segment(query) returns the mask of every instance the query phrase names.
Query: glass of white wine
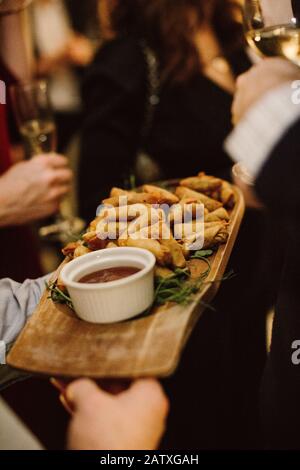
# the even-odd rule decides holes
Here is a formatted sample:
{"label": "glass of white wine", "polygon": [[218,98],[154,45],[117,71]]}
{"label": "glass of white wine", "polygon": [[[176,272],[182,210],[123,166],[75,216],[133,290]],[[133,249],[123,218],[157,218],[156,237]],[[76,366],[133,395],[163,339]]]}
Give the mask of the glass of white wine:
{"label": "glass of white wine", "polygon": [[[15,85],[11,87],[11,92],[12,102],[18,126],[23,139],[26,157],[31,158],[38,155],[50,153],[54,153],[56,150],[57,139],[56,138],[56,126],[50,101],[47,82],[44,80],[35,80],[30,82]],[[76,217],[66,216],[60,211],[52,225],[40,228],[39,232],[42,237],[65,242],[77,236],[84,229],[84,222],[80,219]]]}
{"label": "glass of white wine", "polygon": [[254,51],[262,57],[274,57],[279,56],[285,58],[300,66],[300,0],[244,0],[244,22],[246,33],[247,42]]}

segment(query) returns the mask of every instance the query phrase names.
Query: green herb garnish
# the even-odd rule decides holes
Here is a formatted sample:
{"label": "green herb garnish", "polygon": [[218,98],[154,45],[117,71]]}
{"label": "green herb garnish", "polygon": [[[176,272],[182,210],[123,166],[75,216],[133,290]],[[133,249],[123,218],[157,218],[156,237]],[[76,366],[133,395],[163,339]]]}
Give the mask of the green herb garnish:
{"label": "green herb garnish", "polygon": [[160,277],[156,278],[156,285],[154,305],[160,306],[170,302],[176,303],[182,305],[186,305],[192,301],[193,295],[197,293],[210,272],[211,268],[209,261],[205,258],[204,258],[208,265],[208,268],[197,280],[193,281],[190,278],[190,272],[188,268],[182,269],[176,269],[173,275],[166,278],[162,278]]}
{"label": "green herb garnish", "polygon": [[214,253],[214,251],[212,250],[198,250],[200,251],[196,251],[193,255],[191,255],[190,259],[205,259],[213,255]]}
{"label": "green herb garnish", "polygon": [[72,301],[70,297],[67,292],[63,292],[62,290],[58,288],[57,283],[57,281],[50,283],[46,283],[47,290],[48,290],[50,294],[48,298],[51,299],[54,303],[63,304],[64,304],[73,309],[73,306]]}

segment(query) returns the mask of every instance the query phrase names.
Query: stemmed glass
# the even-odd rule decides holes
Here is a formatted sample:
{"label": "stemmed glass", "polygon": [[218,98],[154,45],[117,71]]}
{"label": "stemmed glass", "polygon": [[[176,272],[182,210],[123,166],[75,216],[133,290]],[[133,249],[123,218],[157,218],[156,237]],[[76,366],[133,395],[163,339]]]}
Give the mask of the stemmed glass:
{"label": "stemmed glass", "polygon": [[[247,41],[252,50],[262,58],[267,57],[282,57],[291,61],[299,66],[300,64],[300,0],[244,0],[243,5],[244,28]],[[250,201],[253,195],[252,191],[254,183],[252,176],[243,163],[239,163],[233,166],[233,178],[240,186],[244,188],[244,192],[248,192]],[[258,207],[257,201],[253,200],[250,205],[253,207]]]}
{"label": "stemmed glass", "polygon": [[[44,80],[38,80],[16,85],[11,87],[11,92],[12,102],[19,129],[24,141],[25,151],[27,158],[46,153],[54,153],[56,149],[56,126],[50,102],[47,82]],[[49,226],[43,227],[39,230],[40,236],[64,242],[77,236],[83,229],[85,224],[82,220],[76,217],[66,217],[61,210],[56,217],[55,223]]]}
{"label": "stemmed glass", "polygon": [[281,56],[300,66],[300,0],[244,0],[244,24],[247,41],[250,47],[258,54],[263,57],[270,57]]}

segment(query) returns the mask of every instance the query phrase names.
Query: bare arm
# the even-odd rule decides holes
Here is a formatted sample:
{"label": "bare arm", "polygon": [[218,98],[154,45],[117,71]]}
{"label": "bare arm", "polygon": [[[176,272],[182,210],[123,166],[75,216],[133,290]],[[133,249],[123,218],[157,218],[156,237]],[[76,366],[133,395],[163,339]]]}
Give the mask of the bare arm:
{"label": "bare arm", "polygon": [[29,28],[28,14],[26,10],[22,12],[6,16],[0,17],[0,55],[5,64],[18,79],[26,80],[30,79],[33,65],[33,59],[31,39]]}

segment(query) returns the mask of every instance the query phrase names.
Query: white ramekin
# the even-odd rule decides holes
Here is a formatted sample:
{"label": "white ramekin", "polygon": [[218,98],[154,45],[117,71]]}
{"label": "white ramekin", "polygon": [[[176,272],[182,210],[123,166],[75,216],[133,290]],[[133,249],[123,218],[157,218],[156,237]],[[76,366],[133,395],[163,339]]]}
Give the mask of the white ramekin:
{"label": "white ramekin", "polygon": [[[63,283],[67,288],[77,315],[83,320],[93,323],[105,324],[123,321],[139,315],[150,307],[154,298],[154,268],[156,261],[152,253],[144,249],[120,247],[93,252],[78,258],[70,262],[63,267],[60,276]],[[84,276],[102,269],[121,266],[129,266],[141,268],[139,272],[129,277],[107,283],[87,284],[76,282]]]}

